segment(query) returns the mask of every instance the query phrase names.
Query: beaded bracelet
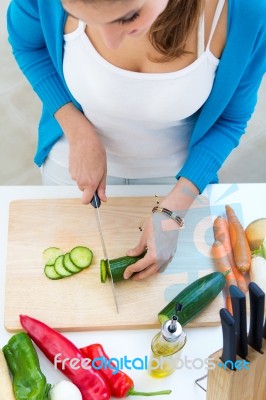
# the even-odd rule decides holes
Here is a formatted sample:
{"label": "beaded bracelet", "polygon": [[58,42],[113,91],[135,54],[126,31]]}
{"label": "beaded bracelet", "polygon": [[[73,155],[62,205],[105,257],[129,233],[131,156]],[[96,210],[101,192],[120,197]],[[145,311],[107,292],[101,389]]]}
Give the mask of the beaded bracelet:
{"label": "beaded bracelet", "polygon": [[184,220],[174,212],[162,207],[156,206],[152,209],[152,213],[158,212],[162,213],[166,215],[172,219],[176,222],[177,222],[180,227],[183,227],[184,223]]}

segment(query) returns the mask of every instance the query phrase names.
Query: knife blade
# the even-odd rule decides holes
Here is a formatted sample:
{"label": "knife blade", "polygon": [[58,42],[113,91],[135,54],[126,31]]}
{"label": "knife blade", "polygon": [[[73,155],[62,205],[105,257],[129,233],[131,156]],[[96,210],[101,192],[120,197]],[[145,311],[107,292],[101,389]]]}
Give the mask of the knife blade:
{"label": "knife blade", "polygon": [[94,207],[96,218],[98,229],[102,247],[104,259],[106,260],[108,266],[109,274],[108,275],[112,291],[117,313],[119,313],[118,301],[117,298],[115,290],[114,283],[110,266],[109,258],[107,253],[106,246],[103,234],[102,226],[101,221],[99,209],[101,202],[97,193],[96,191],[91,201],[91,205]]}
{"label": "knife blade", "polygon": [[266,319],[265,317],[264,329],[263,336],[265,340],[266,338]]}
{"label": "knife blade", "polygon": [[231,285],[229,288],[230,295],[232,303],[233,312],[233,316],[235,320],[236,326],[236,344],[237,342],[236,351],[237,355],[242,358],[246,359],[248,352],[247,328],[246,307],[246,297],[244,293],[235,285]]}
{"label": "knife blade", "polygon": [[223,362],[229,369],[234,370],[236,359],[236,324],[234,319],[227,309],[223,308],[220,311],[220,317],[222,326],[223,338],[223,349],[221,359]]}
{"label": "knife blade", "polygon": [[250,325],[248,338],[248,342],[251,347],[260,353],[262,346],[263,333],[264,311],[265,294],[263,291],[254,281],[249,284],[250,306]]}

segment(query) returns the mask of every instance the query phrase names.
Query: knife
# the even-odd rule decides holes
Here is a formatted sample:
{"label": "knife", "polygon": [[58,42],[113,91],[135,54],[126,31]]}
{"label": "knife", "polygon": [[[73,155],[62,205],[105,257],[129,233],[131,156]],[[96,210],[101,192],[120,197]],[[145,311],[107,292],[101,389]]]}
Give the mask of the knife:
{"label": "knife", "polygon": [[223,362],[229,369],[234,370],[236,359],[236,324],[234,319],[227,309],[223,308],[220,311],[220,315],[222,327],[223,337],[223,349],[221,359]]}
{"label": "knife", "polygon": [[108,266],[108,270],[110,274],[108,274],[110,283],[117,312],[118,314],[119,312],[117,297],[115,291],[114,283],[110,266],[109,258],[108,257],[104,238],[103,233],[102,227],[99,210],[101,203],[100,199],[97,193],[96,191],[91,201],[91,205],[94,207],[95,211],[97,224],[100,238],[102,246],[103,254]]}
{"label": "knife", "polygon": [[264,327],[264,331],[263,336],[265,340],[266,338],[266,317],[265,320]]}
{"label": "knife", "polygon": [[254,281],[249,284],[250,306],[250,326],[248,338],[248,342],[251,347],[260,353],[262,346],[263,333],[264,311],[265,294],[263,291]]}
{"label": "knife", "polygon": [[237,355],[242,358],[246,359],[248,352],[247,329],[246,306],[246,297],[244,293],[235,285],[231,285],[229,288],[230,295],[232,303],[233,312],[233,316],[235,320],[236,326],[236,344],[237,342],[236,351]]}

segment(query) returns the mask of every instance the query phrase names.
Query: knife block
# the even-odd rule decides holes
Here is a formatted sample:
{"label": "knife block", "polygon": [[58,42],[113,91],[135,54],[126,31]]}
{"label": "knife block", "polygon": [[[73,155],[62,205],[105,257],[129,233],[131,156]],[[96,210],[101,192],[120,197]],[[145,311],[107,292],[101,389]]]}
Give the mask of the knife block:
{"label": "knife block", "polygon": [[[222,354],[222,350],[220,350],[210,356],[216,367],[208,370],[207,389],[207,393],[206,400],[266,400],[266,340],[263,341],[262,353],[257,352],[253,348],[249,347],[247,360],[250,364],[248,366],[249,370],[244,368],[240,370],[231,370],[217,365],[223,362],[220,358]],[[237,360],[243,361],[241,358],[237,357]]]}

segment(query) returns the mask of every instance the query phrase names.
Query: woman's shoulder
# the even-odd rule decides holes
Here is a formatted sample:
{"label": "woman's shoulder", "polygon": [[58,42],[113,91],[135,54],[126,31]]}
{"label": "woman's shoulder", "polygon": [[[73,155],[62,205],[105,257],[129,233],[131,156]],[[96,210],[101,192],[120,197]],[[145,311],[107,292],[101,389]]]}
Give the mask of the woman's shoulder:
{"label": "woman's shoulder", "polygon": [[75,18],[69,15],[68,14],[66,21],[64,29],[64,34],[68,34],[74,32],[77,28],[79,24],[79,23],[78,19]]}
{"label": "woman's shoulder", "polygon": [[62,13],[63,9],[62,4],[60,0],[11,0],[8,8],[12,9],[13,13],[19,12],[26,13],[31,17],[39,19],[41,14],[45,14],[56,17],[58,13]]}

